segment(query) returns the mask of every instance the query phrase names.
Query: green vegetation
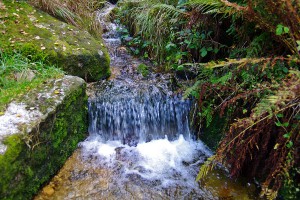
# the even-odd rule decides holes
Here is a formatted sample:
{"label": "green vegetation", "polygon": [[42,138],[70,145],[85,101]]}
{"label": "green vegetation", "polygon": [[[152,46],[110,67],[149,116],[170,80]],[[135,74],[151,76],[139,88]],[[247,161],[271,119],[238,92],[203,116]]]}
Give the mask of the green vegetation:
{"label": "green vegetation", "polygon": [[208,138],[221,138],[215,153],[201,169],[198,178],[204,177],[208,169],[213,168],[218,162],[228,167],[232,176],[245,176],[250,180],[254,178],[260,182],[262,188],[261,195],[273,200],[279,194],[284,195],[284,199],[296,199],[300,197],[299,173],[300,161],[297,151],[300,146],[300,125],[299,121],[300,105],[300,23],[299,2],[295,0],[280,1],[244,0],[154,0],[146,1],[124,0],[119,2],[118,20],[126,27],[120,30],[123,41],[132,49],[134,54],[148,59],[161,66],[167,71],[189,71],[195,75],[191,85],[186,88],[185,96],[196,98],[198,103],[193,120],[193,127],[200,132],[204,132],[199,138],[206,138],[212,146],[216,147],[216,142]]}
{"label": "green vegetation", "polygon": [[148,76],[149,72],[149,67],[148,66],[144,64],[140,64],[137,69],[137,71],[145,77]]}
{"label": "green vegetation", "polygon": [[41,61],[30,61],[27,57],[23,56],[19,53],[10,54],[4,53],[0,53],[0,112],[6,108],[6,105],[16,98],[20,97],[25,94],[30,90],[36,87],[48,79],[62,77],[64,73],[59,69],[53,66],[46,65]]}
{"label": "green vegetation", "polygon": [[95,81],[110,76],[109,66],[110,60],[107,51],[100,40],[95,38],[86,31],[58,20],[48,14],[36,9],[25,2],[13,1],[0,1],[0,28],[1,38],[0,36],[1,51],[11,53],[17,51],[35,61],[41,60],[45,63],[57,66],[69,74],[81,77],[88,81]]}

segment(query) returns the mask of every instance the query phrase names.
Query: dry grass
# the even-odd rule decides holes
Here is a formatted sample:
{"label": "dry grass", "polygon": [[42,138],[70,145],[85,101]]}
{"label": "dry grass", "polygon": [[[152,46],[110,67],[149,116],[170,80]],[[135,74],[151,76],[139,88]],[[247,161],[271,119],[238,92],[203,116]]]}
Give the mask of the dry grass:
{"label": "dry grass", "polygon": [[99,23],[95,21],[95,10],[100,9],[106,1],[88,0],[29,0],[30,3],[36,7],[42,10],[71,24],[80,28],[85,29],[95,36],[101,36],[101,28]]}

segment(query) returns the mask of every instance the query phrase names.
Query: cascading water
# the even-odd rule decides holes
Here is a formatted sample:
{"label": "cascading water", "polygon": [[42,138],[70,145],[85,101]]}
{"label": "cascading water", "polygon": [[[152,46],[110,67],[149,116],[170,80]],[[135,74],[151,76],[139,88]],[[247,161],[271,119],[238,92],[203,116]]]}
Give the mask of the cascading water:
{"label": "cascading water", "polygon": [[125,52],[119,52],[123,48],[117,31],[117,25],[109,21],[109,13],[115,7],[109,4],[104,12],[99,12],[98,19],[105,31],[103,37],[105,43],[109,50],[113,70],[118,70],[121,74],[111,81],[102,83],[102,85],[94,87],[92,94],[89,100],[89,133],[92,135],[100,135],[103,141],[112,140],[120,140],[123,144],[134,145],[140,142],[148,142],[152,140],[165,138],[166,137],[170,140],[178,139],[181,133],[185,139],[190,139],[190,135],[188,117],[190,106],[190,101],[181,99],[179,95],[173,95],[168,88],[167,83],[163,78],[156,74],[151,74],[147,80],[137,73],[135,69],[137,65],[141,64],[141,61],[133,58]]}
{"label": "cascading water", "polygon": [[[160,91],[160,89],[152,85],[148,85],[147,87],[131,88],[124,86],[120,87],[121,83],[114,83],[108,85],[96,98],[89,101],[89,119],[90,117],[89,132],[92,135],[100,135],[103,141],[112,140],[120,140],[124,144],[135,145],[140,142],[148,142],[152,140],[159,139],[166,137],[171,140],[177,139],[181,133],[185,139],[190,139],[188,116],[190,105],[190,101],[186,100],[182,100],[179,96],[169,96]],[[119,86],[114,86],[116,84]]]}
{"label": "cascading water", "polygon": [[[206,157],[210,155],[210,151],[200,142],[192,141],[189,126],[188,118],[191,105],[190,100],[183,100],[179,94],[174,94],[169,88],[167,75],[150,74],[146,79],[134,70],[142,62],[133,58],[128,54],[119,51],[121,43],[117,33],[115,24],[108,22],[102,21],[102,25],[106,31],[103,35],[104,40],[110,52],[112,69],[121,72],[114,79],[97,83],[89,93],[89,129],[90,137],[81,144],[83,155],[87,160],[92,156],[97,157],[96,166],[107,166],[113,169],[114,177],[110,189],[114,190],[128,198],[137,198],[129,195],[128,185],[135,185],[140,187],[134,191],[142,192],[142,199],[160,199],[167,196],[160,194],[168,191],[170,197],[176,198],[191,197],[201,197],[204,193],[194,180],[200,165]],[[99,15],[99,19],[107,19],[108,12],[103,12]],[[182,191],[182,195],[175,194],[175,191]]]}
{"label": "cascading water", "polygon": [[[224,181],[226,194],[222,194],[208,190],[194,181],[200,166],[212,152],[200,141],[194,141],[190,133],[188,116],[191,105],[190,100],[182,100],[181,96],[170,91],[169,76],[160,74],[151,74],[146,78],[139,74],[135,68],[142,62],[128,55],[122,46],[116,30],[116,24],[109,22],[108,17],[113,5],[108,4],[98,17],[104,29],[103,37],[111,57],[112,79],[108,81],[100,81],[89,86],[89,137],[81,143],[79,148],[67,162],[61,171],[41,193],[36,199],[156,199],[218,199],[222,197],[232,199],[249,199],[246,191],[237,191],[234,186],[229,187],[230,182]],[[46,189],[55,188],[55,193],[48,196]],[[222,180],[221,176],[217,175],[213,180]]]}

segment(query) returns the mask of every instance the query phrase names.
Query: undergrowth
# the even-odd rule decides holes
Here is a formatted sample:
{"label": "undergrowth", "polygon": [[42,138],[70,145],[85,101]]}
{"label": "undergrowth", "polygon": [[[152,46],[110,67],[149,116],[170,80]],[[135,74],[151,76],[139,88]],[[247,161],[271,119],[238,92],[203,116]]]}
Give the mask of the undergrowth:
{"label": "undergrowth", "polygon": [[32,61],[28,58],[17,52],[13,53],[8,53],[0,52],[0,112],[4,111],[7,104],[16,98],[21,96],[25,94],[30,90],[35,88],[47,79],[60,77],[64,74],[62,71],[54,66],[50,66],[42,62],[44,61]]}
{"label": "undergrowth", "polygon": [[[198,180],[218,163],[227,166],[232,176],[236,177],[241,175],[258,181],[262,189],[260,194],[270,199],[275,199],[279,193],[286,199],[300,199],[299,171],[300,125],[299,119],[300,105],[300,63],[299,59],[300,45],[300,23],[299,2],[295,0],[279,1],[265,0],[188,0],[172,1],[156,0],[146,1],[124,0],[119,3],[120,7],[118,14],[119,22],[125,26],[120,32],[123,40],[130,48],[134,54],[151,60],[159,65],[163,65],[166,71],[187,71],[193,73],[194,84],[186,89],[185,98],[192,97],[198,102],[193,120],[193,126],[201,133],[205,128],[222,124],[223,136],[216,150],[216,154],[207,161],[200,170]],[[227,116],[226,123],[212,124],[216,116],[221,117]]]}
{"label": "undergrowth", "polygon": [[[186,96],[195,96],[198,100],[198,114],[195,120],[199,126],[210,126],[214,116],[223,117],[230,109],[229,121],[228,126],[218,147],[214,156],[204,165],[201,168],[198,178],[199,179],[205,176],[208,170],[215,166],[217,163],[221,163],[230,169],[231,176],[236,177],[240,175],[246,176],[250,179],[254,177],[262,182],[262,195],[266,195],[268,198],[273,199],[277,196],[277,192],[286,185],[286,182],[295,183],[300,175],[292,171],[299,168],[299,158],[297,154],[297,150],[299,145],[300,118],[300,96],[299,92],[300,84],[300,72],[296,69],[288,69],[289,66],[296,62],[299,64],[299,60],[292,60],[280,58],[262,58],[260,59],[243,59],[220,64],[210,63],[201,66],[203,69],[200,75],[202,79],[198,80],[194,85],[186,91]],[[296,198],[296,193],[290,195],[291,199]],[[300,186],[294,185],[294,190]]]}

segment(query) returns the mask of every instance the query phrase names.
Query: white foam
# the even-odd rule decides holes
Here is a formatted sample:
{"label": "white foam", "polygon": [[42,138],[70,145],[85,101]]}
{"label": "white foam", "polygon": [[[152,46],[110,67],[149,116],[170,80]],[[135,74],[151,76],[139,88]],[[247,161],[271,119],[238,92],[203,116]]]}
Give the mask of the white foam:
{"label": "white foam", "polygon": [[152,141],[147,143],[140,143],[135,147],[131,147],[126,145],[122,145],[120,141],[114,141],[102,142],[101,137],[89,137],[86,141],[81,143],[82,151],[84,157],[93,157],[97,158],[99,162],[95,162],[95,165],[101,165],[104,163],[109,166],[113,166],[122,164],[122,170],[123,174],[119,174],[120,184],[129,176],[133,174],[140,176],[143,180],[154,181],[160,181],[160,188],[167,187],[171,187],[175,185],[183,185],[184,187],[188,186],[192,188],[196,188],[198,187],[195,180],[200,164],[203,163],[206,158],[212,154],[210,150],[200,141],[186,141],[182,135],[176,141],[170,141],[166,138]]}
{"label": "white foam", "polygon": [[[171,142],[166,139],[161,139],[159,140],[155,140],[151,142],[147,143],[138,144],[137,149],[137,150],[140,154],[143,160],[139,163],[144,166],[148,169],[153,170],[158,172],[162,172],[166,167],[175,168],[178,163],[181,159],[182,152],[178,151],[181,144],[182,146],[182,142],[177,142],[181,139],[174,141],[176,142]],[[187,151],[190,151],[190,148],[188,148]]]}

